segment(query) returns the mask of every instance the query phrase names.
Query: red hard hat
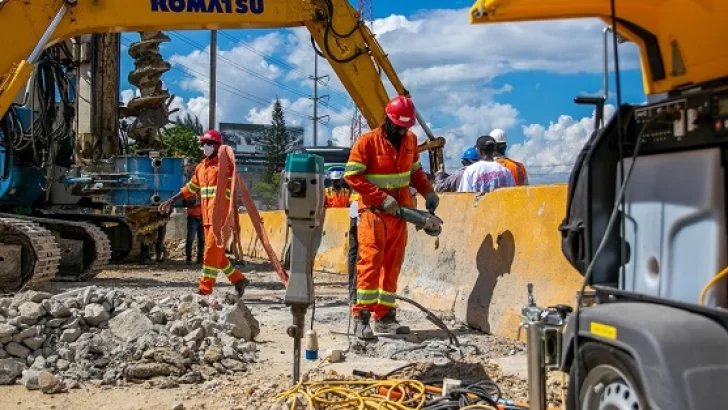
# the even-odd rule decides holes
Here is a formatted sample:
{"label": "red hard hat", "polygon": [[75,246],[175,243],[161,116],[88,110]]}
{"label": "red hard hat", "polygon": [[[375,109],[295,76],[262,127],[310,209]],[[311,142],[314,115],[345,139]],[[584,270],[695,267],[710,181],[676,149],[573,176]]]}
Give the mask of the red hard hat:
{"label": "red hard hat", "polygon": [[219,144],[223,144],[223,139],[221,134],[218,131],[214,130],[207,130],[203,135],[199,137],[199,143],[210,142],[215,142]]}
{"label": "red hard hat", "polygon": [[414,126],[416,119],[416,113],[414,104],[410,98],[403,96],[396,96],[388,103],[385,110],[388,118],[396,125],[401,127],[408,128]]}

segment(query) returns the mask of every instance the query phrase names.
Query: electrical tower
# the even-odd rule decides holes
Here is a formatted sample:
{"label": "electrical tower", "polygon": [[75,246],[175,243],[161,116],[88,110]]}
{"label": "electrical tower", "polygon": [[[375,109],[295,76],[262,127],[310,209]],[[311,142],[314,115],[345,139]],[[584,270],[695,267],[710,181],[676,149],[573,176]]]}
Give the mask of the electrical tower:
{"label": "electrical tower", "polygon": [[329,75],[319,76],[318,73],[318,55],[314,50],[314,75],[308,78],[314,81],[314,92],[313,97],[309,97],[313,100],[313,116],[309,118],[313,121],[313,145],[317,147],[318,133],[318,123],[327,124],[329,120],[329,115],[318,116],[318,106],[319,100],[325,100],[328,102],[329,95],[318,95],[318,84],[326,86],[329,79]]}
{"label": "electrical tower", "polygon": [[[369,29],[373,31],[373,6],[372,4],[373,0],[358,0],[358,11],[360,20],[369,25]],[[356,139],[362,134],[362,117],[355,103],[354,108],[350,132],[351,132],[350,137],[352,147]]]}

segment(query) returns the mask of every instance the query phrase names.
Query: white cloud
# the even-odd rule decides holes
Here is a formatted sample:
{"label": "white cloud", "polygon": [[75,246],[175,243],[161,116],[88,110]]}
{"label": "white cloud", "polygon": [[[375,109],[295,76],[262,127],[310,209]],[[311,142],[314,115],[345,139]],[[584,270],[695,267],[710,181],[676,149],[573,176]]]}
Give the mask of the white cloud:
{"label": "white cloud", "polygon": [[[475,26],[466,24],[467,8],[457,10],[429,10],[409,17],[392,15],[373,21],[373,30],[434,134],[446,138],[446,162],[449,169],[459,166],[461,153],[479,137],[496,127],[505,129],[513,136],[524,133],[526,142],[512,146],[511,154],[534,166],[551,165],[574,158],[593,123],[591,119],[576,120],[565,115],[546,128],[537,124],[525,125],[516,107],[498,101],[499,95],[512,91],[511,85],[493,89],[492,79],[507,72],[541,70],[565,74],[582,72],[597,73],[602,71],[601,33],[604,23],[594,19],[485,25]],[[314,56],[308,31],[303,27],[269,33],[220,51],[218,66],[217,121],[269,123],[273,100],[280,95],[288,124],[305,126],[307,143],[312,143],[312,100],[306,96],[312,92]],[[209,53],[198,50],[185,55],[178,54],[168,57],[169,61],[189,74],[177,86],[198,95],[186,101],[177,98],[171,106],[180,108],[180,115],[191,111],[207,126],[209,106]],[[331,139],[338,145],[349,146],[353,108],[342,84],[326,61],[319,57],[319,75],[329,75],[329,84],[319,91],[330,95],[329,107],[319,106],[319,115],[329,115],[328,125],[319,125],[319,145]],[[623,70],[640,66],[634,45],[623,45],[620,62]],[[422,143],[427,137],[419,125],[414,130]],[[385,84],[391,96],[393,90],[385,78]],[[275,60],[265,58],[260,54],[277,56]]]}
{"label": "white cloud", "polygon": [[[579,152],[594,130],[595,112],[592,112],[592,116],[579,119],[566,115],[561,115],[556,122],[552,122],[546,127],[539,124],[523,125],[522,129],[527,139],[522,143],[510,146],[508,153],[509,157],[525,163],[530,176],[528,181],[532,183],[545,182],[565,182]],[[608,120],[615,111],[614,105],[606,105],[604,115]]]}

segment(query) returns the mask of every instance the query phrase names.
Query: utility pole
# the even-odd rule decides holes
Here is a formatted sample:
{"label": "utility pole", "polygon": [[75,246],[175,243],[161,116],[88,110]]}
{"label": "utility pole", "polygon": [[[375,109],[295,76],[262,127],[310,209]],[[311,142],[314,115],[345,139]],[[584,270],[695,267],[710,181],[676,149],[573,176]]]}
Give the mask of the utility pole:
{"label": "utility pole", "polygon": [[217,30],[211,30],[210,35],[210,71],[209,78],[210,76],[209,95],[209,120],[208,129],[214,129],[216,122],[216,78],[217,56]]}
{"label": "utility pole", "polygon": [[329,119],[329,115],[318,116],[318,104],[319,100],[326,99],[328,102],[329,95],[323,95],[319,96],[318,91],[318,84],[324,85],[328,84],[322,80],[328,81],[329,77],[328,75],[318,77],[318,60],[319,56],[315,52],[314,57],[314,74],[315,75],[308,77],[314,81],[314,91],[312,99],[313,101],[313,116],[310,118],[313,122],[313,145],[317,147],[318,133],[318,122],[325,124]]}

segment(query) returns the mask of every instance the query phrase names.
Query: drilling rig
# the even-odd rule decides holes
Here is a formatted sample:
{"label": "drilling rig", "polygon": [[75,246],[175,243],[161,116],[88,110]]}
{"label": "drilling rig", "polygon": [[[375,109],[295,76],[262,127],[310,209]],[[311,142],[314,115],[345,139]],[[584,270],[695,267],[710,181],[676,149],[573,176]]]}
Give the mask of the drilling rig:
{"label": "drilling rig", "polygon": [[[140,32],[140,41],[134,42],[129,46],[128,53],[133,58],[135,67],[128,75],[128,82],[139,89],[140,96],[135,96],[127,105],[123,111],[124,116],[135,118],[128,129],[128,136],[136,142],[136,155],[144,155],[154,158],[159,158],[164,145],[161,136],[161,130],[170,123],[169,116],[177,110],[170,111],[169,107],[174,97],[164,88],[160,77],[170,69],[171,65],[164,60],[160,52],[160,44],[171,41],[169,37],[161,31]],[[127,212],[127,217],[135,226],[135,238],[142,243],[149,243],[155,240],[159,227],[168,222],[168,215],[162,215],[157,212],[155,207],[142,207],[135,207]]]}

